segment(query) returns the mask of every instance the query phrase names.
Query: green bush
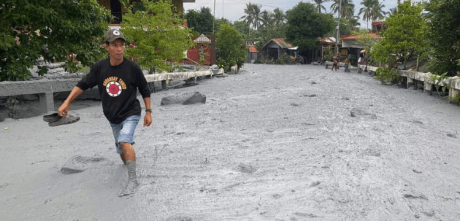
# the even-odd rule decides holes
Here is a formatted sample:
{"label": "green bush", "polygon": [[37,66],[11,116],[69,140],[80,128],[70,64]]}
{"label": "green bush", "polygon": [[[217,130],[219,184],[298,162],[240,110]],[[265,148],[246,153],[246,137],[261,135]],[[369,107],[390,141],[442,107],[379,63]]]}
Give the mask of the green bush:
{"label": "green bush", "polygon": [[243,66],[245,60],[247,55],[247,49],[243,38],[241,34],[229,24],[223,24],[220,28],[219,32],[217,32],[216,40],[217,52],[217,60],[218,66],[226,71],[230,71],[231,67],[236,64],[238,67],[238,69]]}
{"label": "green bush", "polygon": [[289,63],[290,59],[290,56],[286,53],[283,54],[277,59],[276,64],[284,64]]}
{"label": "green bush", "polygon": [[[26,80],[30,78],[31,74],[28,69],[32,67],[41,56],[48,62],[61,61],[66,62],[64,67],[68,71],[73,72],[77,70],[75,62],[68,55],[72,53],[77,54],[76,58],[82,65],[90,66],[104,55],[100,49],[100,44],[111,19],[109,11],[95,1],[86,0],[74,1],[48,1],[30,0],[26,1],[8,0],[3,0],[0,6],[0,20],[2,24],[0,28],[0,81],[11,80]],[[44,75],[47,71],[46,66],[41,66],[38,75]]]}
{"label": "green bush", "polygon": [[396,70],[388,68],[380,67],[378,69],[377,67],[375,79],[380,80],[381,84],[393,84],[397,82],[399,78],[399,76],[396,71]]}

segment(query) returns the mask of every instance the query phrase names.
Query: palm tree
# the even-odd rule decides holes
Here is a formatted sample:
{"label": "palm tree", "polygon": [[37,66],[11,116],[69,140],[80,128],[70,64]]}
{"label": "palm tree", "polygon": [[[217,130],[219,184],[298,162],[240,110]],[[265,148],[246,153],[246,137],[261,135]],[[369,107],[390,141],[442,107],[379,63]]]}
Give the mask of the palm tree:
{"label": "palm tree", "polygon": [[318,9],[318,13],[321,13],[321,9],[324,9],[322,10],[326,11],[326,9],[323,4],[324,3],[330,0],[314,0],[314,1],[316,4],[316,8]]}
{"label": "palm tree", "polygon": [[377,0],[375,0],[374,4],[372,8],[372,15],[371,17],[373,21],[377,20],[382,19],[385,17],[386,13],[383,9],[385,6]]}
{"label": "palm tree", "polygon": [[272,25],[273,23],[272,17],[273,17],[271,13],[265,10],[263,12],[262,10],[261,17],[261,22],[263,27],[268,27]]}
{"label": "palm tree", "polygon": [[387,11],[387,15],[392,16],[390,15],[395,15],[397,12],[397,7],[393,8],[392,7],[389,11],[388,13]]}
{"label": "palm tree", "polygon": [[359,4],[363,5],[363,6],[360,10],[358,14],[359,15],[363,14],[362,20],[366,20],[367,24],[367,29],[368,27],[368,23],[371,18],[372,20],[372,10],[374,3],[375,5],[375,0],[364,0]]}
{"label": "palm tree", "polygon": [[260,26],[260,25],[262,22],[261,15],[262,17],[261,10],[261,6],[255,5],[254,3],[253,8],[253,16],[254,18],[253,22],[253,26],[257,31]]}
{"label": "palm tree", "polygon": [[244,11],[246,15],[243,16],[239,19],[242,19],[248,23],[248,24],[253,26],[256,30],[260,27],[261,19],[261,6],[255,5],[257,4],[247,3],[245,8]]}
{"label": "palm tree", "polygon": [[351,29],[353,30],[357,29],[355,28],[360,26],[359,17],[360,16],[353,16],[353,17],[348,19]]}
{"label": "palm tree", "polygon": [[250,25],[253,23],[254,19],[252,10],[253,6],[253,4],[252,3],[248,3],[247,5],[246,3],[246,8],[244,10],[245,15],[240,18],[241,19],[243,19],[248,25],[248,33],[249,35]]}
{"label": "palm tree", "polygon": [[363,0],[360,4],[364,6],[365,7],[361,8],[358,15],[364,14],[363,15],[363,20],[367,20],[367,29],[369,20],[374,21],[379,19],[383,19],[386,13],[386,12],[383,11],[384,5],[377,0]]}
{"label": "palm tree", "polygon": [[270,15],[272,15],[272,19],[275,26],[278,27],[279,27],[285,23],[286,19],[286,15],[283,11],[278,8],[275,8],[273,14]]}
{"label": "palm tree", "polygon": [[351,0],[341,0],[342,2],[341,6],[340,4],[340,0],[333,0],[334,2],[331,6],[330,8],[331,10],[334,14],[338,12],[339,8],[340,5],[341,9],[340,17],[343,17],[348,19],[353,17],[354,15],[354,8],[355,6],[352,2],[351,4]]}

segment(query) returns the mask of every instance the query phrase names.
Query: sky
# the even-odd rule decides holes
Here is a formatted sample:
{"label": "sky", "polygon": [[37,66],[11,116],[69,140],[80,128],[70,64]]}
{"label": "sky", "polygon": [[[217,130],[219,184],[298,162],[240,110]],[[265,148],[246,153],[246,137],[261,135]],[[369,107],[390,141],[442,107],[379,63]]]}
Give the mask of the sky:
{"label": "sky", "polygon": [[[279,8],[285,12],[291,9],[297,5],[301,0],[195,0],[195,3],[190,3],[184,2],[184,10],[187,11],[191,9],[200,10],[202,7],[206,7],[210,8],[212,13],[214,13],[214,1],[215,3],[215,18],[221,18],[223,17],[233,22],[240,20],[241,17],[244,16],[244,9],[246,8],[246,4],[250,3],[255,4],[262,6],[260,11],[266,10],[272,13],[274,9]],[[382,2],[385,6],[384,11],[388,11],[392,8],[396,7],[397,3],[397,0],[385,0]],[[355,15],[357,16],[359,11],[362,6],[360,4],[363,0],[351,0],[355,6]],[[331,11],[330,7],[333,1],[329,1],[324,4],[327,13]],[[361,20],[361,27],[366,27],[366,22]],[[302,0],[305,2],[313,3],[313,0]]]}

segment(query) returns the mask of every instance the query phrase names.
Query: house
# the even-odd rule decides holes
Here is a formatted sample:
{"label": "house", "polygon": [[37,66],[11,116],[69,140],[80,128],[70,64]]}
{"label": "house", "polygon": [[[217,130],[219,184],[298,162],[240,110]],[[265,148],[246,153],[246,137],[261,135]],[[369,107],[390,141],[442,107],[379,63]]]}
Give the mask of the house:
{"label": "house", "polygon": [[[114,20],[113,24],[120,24],[122,21],[122,17],[123,13],[125,13],[127,9],[123,8],[123,7],[119,0],[97,0],[98,3],[103,6],[107,9],[111,10],[111,15],[115,17],[115,22]],[[194,0],[172,0],[172,4],[174,5],[177,10],[178,13],[183,14],[184,10],[183,3],[193,3],[196,1]],[[141,0],[129,0],[130,5],[134,3],[141,2]]]}
{"label": "house", "polygon": [[258,51],[254,44],[257,42],[247,40],[246,43],[246,45],[248,49],[248,55],[246,61],[246,63],[252,63],[257,60],[258,60]]}
{"label": "house", "polygon": [[194,47],[187,50],[187,56],[184,60],[184,63],[189,64],[198,64],[211,65],[212,63],[211,58],[212,52],[211,48],[212,44],[212,40],[203,34],[200,35],[193,40],[194,44]]}
{"label": "house", "polygon": [[332,55],[330,54],[334,54],[336,50],[335,51],[336,38],[332,37],[324,37],[322,38],[318,38],[317,45],[316,49],[313,52],[311,56],[311,61],[319,61],[328,60],[328,58]]}
{"label": "house", "polygon": [[[341,35],[342,45],[342,50],[347,52],[344,54],[341,53],[341,55],[345,55],[349,57],[351,65],[352,65],[356,66],[357,64],[360,51],[364,49],[365,47],[364,43],[358,39],[359,37],[355,35],[343,35],[342,37]],[[377,34],[373,32],[369,32],[367,37],[374,40],[378,40],[382,38],[382,37]]]}
{"label": "house", "polygon": [[[342,51],[346,51],[346,53],[341,53],[341,55],[345,55],[351,58],[350,59],[351,64],[356,66],[357,64],[360,51],[364,49],[365,47],[364,42],[359,40],[357,35],[343,35],[341,36],[342,44]],[[382,38],[378,33],[381,31],[386,29],[385,23],[383,22],[372,22],[372,31],[367,34],[366,38],[376,41],[380,40]]]}
{"label": "house", "polygon": [[264,44],[261,50],[261,53],[265,61],[264,62],[272,60],[274,61],[278,60],[279,57],[286,53],[290,56],[294,56],[294,58],[297,54],[297,47],[293,47],[292,43],[287,43],[284,38],[275,38],[270,40]]}

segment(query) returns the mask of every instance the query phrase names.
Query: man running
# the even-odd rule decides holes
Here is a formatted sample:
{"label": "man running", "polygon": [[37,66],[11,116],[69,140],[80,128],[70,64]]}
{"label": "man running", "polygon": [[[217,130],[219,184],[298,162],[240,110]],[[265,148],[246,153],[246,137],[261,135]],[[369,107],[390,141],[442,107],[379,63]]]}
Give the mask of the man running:
{"label": "man running", "polygon": [[98,91],[102,102],[103,112],[110,124],[115,140],[116,149],[122,160],[127,166],[128,182],[125,187],[120,193],[120,196],[133,194],[138,186],[136,171],[136,156],[133,147],[135,129],[141,117],[141,106],[137,96],[138,89],[144,101],[146,110],[144,121],[144,126],[150,126],[152,122],[151,111],[150,91],[146,80],[139,66],[131,60],[124,58],[125,46],[125,39],[120,31],[115,29],[111,29],[106,33],[105,40],[105,47],[109,54],[109,58],[99,61],[91,68],[90,72],[81,79],[73,89],[68,97],[58,109],[59,116],[68,116],[70,103],[87,89],[98,86]]}

